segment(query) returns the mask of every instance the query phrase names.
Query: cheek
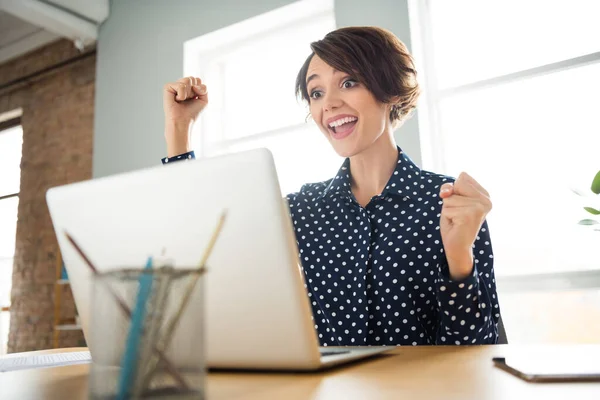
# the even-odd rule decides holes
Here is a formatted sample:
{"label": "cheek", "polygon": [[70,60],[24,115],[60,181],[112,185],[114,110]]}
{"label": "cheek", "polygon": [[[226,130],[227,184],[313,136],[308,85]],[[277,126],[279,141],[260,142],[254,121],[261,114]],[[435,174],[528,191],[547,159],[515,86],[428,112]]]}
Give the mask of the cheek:
{"label": "cheek", "polygon": [[374,104],[369,104],[364,108],[368,115],[367,119],[369,122],[370,128],[375,132],[379,132],[385,128],[388,115],[386,114],[386,110],[378,105]]}
{"label": "cheek", "polygon": [[310,104],[309,109],[311,117],[316,124],[322,129],[324,128],[321,125],[322,115],[322,111],[320,107]]}

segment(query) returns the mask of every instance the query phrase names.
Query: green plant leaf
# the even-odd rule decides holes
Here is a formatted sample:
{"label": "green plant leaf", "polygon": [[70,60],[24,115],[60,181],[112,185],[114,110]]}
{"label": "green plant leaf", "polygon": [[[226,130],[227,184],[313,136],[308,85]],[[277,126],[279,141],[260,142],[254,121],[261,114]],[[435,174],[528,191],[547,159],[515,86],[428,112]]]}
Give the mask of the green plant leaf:
{"label": "green plant leaf", "polygon": [[594,178],[591,186],[591,190],[596,194],[600,194],[600,171],[598,171],[598,172]]}
{"label": "green plant leaf", "polygon": [[600,210],[595,209],[591,207],[584,207],[584,209],[588,212],[593,215],[600,215]]}
{"label": "green plant leaf", "polygon": [[580,223],[577,224],[584,225],[594,225],[599,224],[599,222],[591,219],[584,219],[578,222]]}

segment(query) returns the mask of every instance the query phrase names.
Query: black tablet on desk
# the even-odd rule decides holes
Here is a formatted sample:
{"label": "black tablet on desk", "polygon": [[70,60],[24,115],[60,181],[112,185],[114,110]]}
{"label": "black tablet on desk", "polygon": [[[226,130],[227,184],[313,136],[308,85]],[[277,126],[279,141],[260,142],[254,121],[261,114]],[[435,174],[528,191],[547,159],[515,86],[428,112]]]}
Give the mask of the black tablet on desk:
{"label": "black tablet on desk", "polygon": [[542,356],[534,356],[496,357],[492,359],[495,366],[528,382],[583,382],[600,381],[600,359],[593,357],[572,357],[558,356],[554,357],[550,354]]}

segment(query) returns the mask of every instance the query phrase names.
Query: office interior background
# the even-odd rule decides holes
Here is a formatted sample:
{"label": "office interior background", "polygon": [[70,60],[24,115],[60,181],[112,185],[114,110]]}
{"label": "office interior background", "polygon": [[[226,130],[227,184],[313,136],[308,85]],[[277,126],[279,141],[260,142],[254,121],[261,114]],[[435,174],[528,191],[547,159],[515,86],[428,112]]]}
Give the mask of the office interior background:
{"label": "office interior background", "polygon": [[193,134],[194,148],[201,158],[267,146],[274,154],[283,194],[299,190],[302,184],[333,178],[342,162],[307,115],[307,107],[294,97],[294,78],[310,51],[309,44],[336,28],[355,25],[375,25],[389,29],[406,44],[415,57],[423,92],[416,114],[395,132],[397,142],[421,168],[455,176],[466,170],[490,191],[495,206],[488,219],[495,253],[495,267],[501,311],[510,343],[600,343],[600,224],[600,217],[589,214],[583,207],[600,208],[600,196],[591,193],[590,184],[600,169],[600,26],[600,2],[593,0],[407,0],[168,0],[36,0],[0,4],[0,354],[82,344],[82,337],[67,277],[61,275],[61,260],[45,201],[46,190],[51,187],[158,165],[164,155],[162,85],[186,75],[202,76],[212,97]]}

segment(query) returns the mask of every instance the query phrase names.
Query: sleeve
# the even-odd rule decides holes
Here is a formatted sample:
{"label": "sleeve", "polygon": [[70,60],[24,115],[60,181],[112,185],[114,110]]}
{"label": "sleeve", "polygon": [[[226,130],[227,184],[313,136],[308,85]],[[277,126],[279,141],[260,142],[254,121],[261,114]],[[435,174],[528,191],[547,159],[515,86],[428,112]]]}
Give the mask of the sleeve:
{"label": "sleeve", "polygon": [[285,198],[291,208],[293,208],[295,204],[294,204],[296,201],[298,193],[290,193],[286,195]]}
{"label": "sleeve", "polygon": [[194,151],[190,151],[190,152],[185,153],[171,157],[166,157],[161,159],[162,164],[168,164],[174,162],[185,160],[190,160],[195,159],[195,155]]}
{"label": "sleeve", "polygon": [[298,203],[301,196],[300,195],[306,185],[303,185],[300,190],[299,192],[295,192],[287,194],[284,199],[285,199],[288,206],[289,214],[292,219],[293,224],[295,225],[295,211],[299,204]]}
{"label": "sleeve", "polygon": [[436,281],[436,291],[439,312],[435,344],[496,344],[498,339],[498,322],[500,315],[493,265],[493,254],[487,221],[482,226],[473,247],[474,267],[471,275],[460,281],[454,281],[449,278],[449,270],[445,256],[438,266],[438,277]]}

